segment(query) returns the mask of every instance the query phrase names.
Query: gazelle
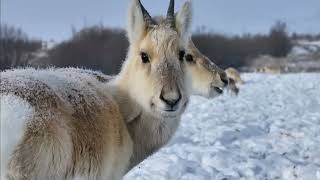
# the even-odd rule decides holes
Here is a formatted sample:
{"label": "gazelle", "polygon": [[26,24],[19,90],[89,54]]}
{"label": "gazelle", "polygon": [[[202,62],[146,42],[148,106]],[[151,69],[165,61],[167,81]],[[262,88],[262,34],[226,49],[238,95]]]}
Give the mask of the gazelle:
{"label": "gazelle", "polygon": [[230,67],[225,70],[225,71],[229,79],[233,79],[236,84],[242,84],[244,83],[242,79],[238,70],[232,67]]}
{"label": "gazelle", "polygon": [[272,74],[281,74],[282,70],[280,65],[268,65],[263,67],[258,69],[257,72]]}
{"label": "gazelle", "polygon": [[185,57],[186,65],[187,70],[191,72],[191,84],[192,91],[190,92],[194,95],[199,95],[204,97],[211,98],[215,97],[223,92],[220,86],[228,85],[228,78],[225,72],[213,63],[209,58],[202,54],[194,44],[192,40],[190,39],[186,53]]}
{"label": "gazelle", "polygon": [[[175,19],[173,11],[173,1],[171,0],[166,21],[156,23],[138,0],[134,0],[130,8],[128,34],[130,45],[126,61],[123,65],[120,73],[110,83],[103,83],[92,75],[73,70],[68,71],[57,69],[38,70],[30,69],[8,71],[1,74],[1,179],[72,179],[76,178],[89,179],[120,179],[124,173],[131,165],[157,150],[167,142],[176,130],[188,101],[189,95],[187,79],[188,75],[183,58],[189,36],[188,32],[191,24],[190,3],[186,3]],[[212,85],[216,90],[225,86],[224,82],[220,81]],[[143,133],[145,135],[144,139],[139,139]]]}

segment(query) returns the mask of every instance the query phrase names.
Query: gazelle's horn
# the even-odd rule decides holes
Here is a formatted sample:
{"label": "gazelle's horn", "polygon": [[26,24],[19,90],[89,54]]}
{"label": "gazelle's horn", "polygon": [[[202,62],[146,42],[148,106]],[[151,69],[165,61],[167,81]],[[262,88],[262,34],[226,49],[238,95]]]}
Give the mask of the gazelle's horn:
{"label": "gazelle's horn", "polygon": [[172,28],[176,27],[175,26],[175,21],[174,6],[174,0],[170,0],[170,1],[167,13],[167,18],[166,18],[168,23],[169,23]]}
{"label": "gazelle's horn", "polygon": [[156,23],[152,18],[146,9],[145,9],[140,0],[138,0],[143,16],[145,22],[148,26],[151,25],[155,25]]}

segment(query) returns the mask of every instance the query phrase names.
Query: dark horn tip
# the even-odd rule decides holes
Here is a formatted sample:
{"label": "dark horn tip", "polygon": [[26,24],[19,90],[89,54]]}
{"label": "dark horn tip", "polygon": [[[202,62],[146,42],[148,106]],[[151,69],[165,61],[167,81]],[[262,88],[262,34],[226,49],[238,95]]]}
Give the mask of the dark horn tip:
{"label": "dark horn tip", "polygon": [[170,1],[167,13],[167,20],[169,24],[170,22],[171,27],[174,27],[175,26],[174,19],[175,19],[174,16],[175,18],[174,11],[174,4],[175,4],[174,0],[170,0]]}
{"label": "dark horn tip", "polygon": [[140,0],[138,0],[140,6],[143,16],[145,22],[149,25],[153,25],[157,24],[155,22],[148,12],[142,4]]}
{"label": "dark horn tip", "polygon": [[168,6],[167,16],[169,17],[170,16],[174,16],[174,4],[175,4],[174,0],[170,0],[169,7]]}

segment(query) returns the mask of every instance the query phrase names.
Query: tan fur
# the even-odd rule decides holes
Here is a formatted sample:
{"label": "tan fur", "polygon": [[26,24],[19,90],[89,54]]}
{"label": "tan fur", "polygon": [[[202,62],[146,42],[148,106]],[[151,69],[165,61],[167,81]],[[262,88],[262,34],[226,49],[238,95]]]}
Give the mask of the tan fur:
{"label": "tan fur", "polygon": [[[103,179],[107,177],[104,174],[108,175],[110,179],[119,179],[123,173],[127,164],[132,151],[132,142],[121,114],[116,103],[111,96],[104,92],[98,92],[103,100],[103,104],[99,104],[94,102],[86,102],[89,98],[79,90],[75,89],[74,93],[67,96],[74,111],[68,111],[69,107],[59,99],[56,95],[46,84],[38,81],[33,81],[36,86],[26,80],[26,85],[20,84],[16,84],[11,86],[7,86],[3,83],[11,84],[12,79],[3,79],[1,86],[1,94],[8,94],[12,93],[28,101],[35,109],[33,117],[26,122],[26,126],[24,134],[20,142],[15,148],[8,165],[7,178],[10,179],[72,179],[75,175],[83,177],[85,179]],[[29,93],[22,93],[27,85]],[[79,95],[80,101],[72,101]],[[106,173],[105,170],[110,170]]]}

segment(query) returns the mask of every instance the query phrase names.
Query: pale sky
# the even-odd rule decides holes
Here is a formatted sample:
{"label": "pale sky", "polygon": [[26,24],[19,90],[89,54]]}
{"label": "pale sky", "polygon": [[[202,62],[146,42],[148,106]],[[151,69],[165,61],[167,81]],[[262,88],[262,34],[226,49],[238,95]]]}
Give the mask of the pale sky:
{"label": "pale sky", "polygon": [[[290,32],[316,33],[320,33],[320,0],[193,0],[194,10],[194,18],[193,29],[194,31],[200,27],[205,26],[207,31],[213,31],[226,34],[259,33],[265,33],[269,31],[271,25],[278,20],[286,21]],[[69,38],[71,35],[71,27],[78,29],[82,27],[101,23],[106,26],[122,28],[125,28],[128,5],[129,0],[1,0],[1,22],[20,27],[31,37],[47,40],[52,39],[59,41]],[[166,11],[169,0],[141,0],[151,15],[164,15]],[[176,0],[176,11],[181,5],[184,0]]]}

